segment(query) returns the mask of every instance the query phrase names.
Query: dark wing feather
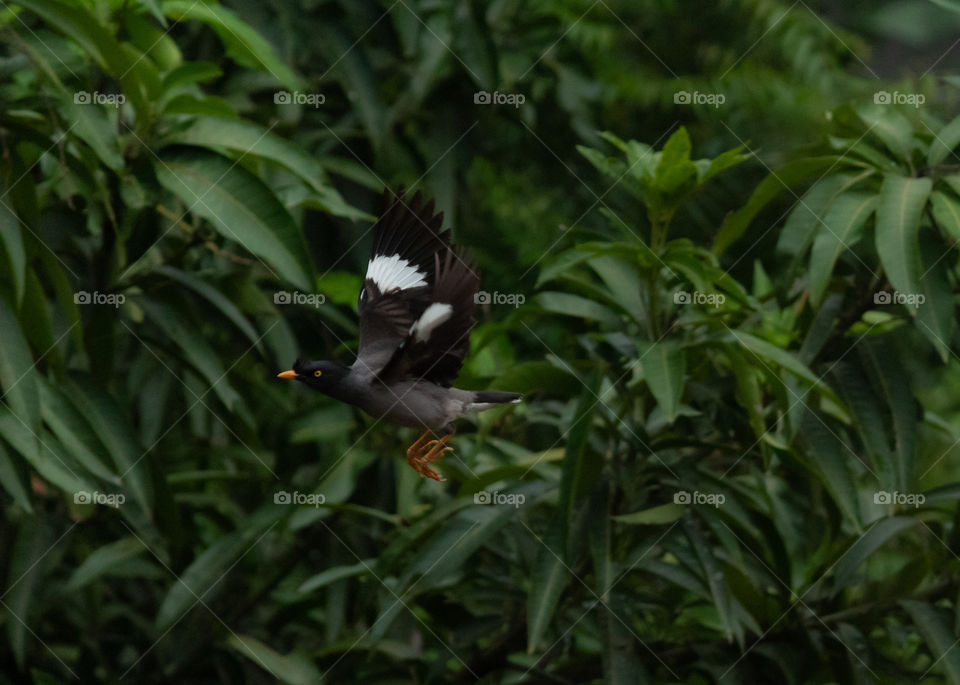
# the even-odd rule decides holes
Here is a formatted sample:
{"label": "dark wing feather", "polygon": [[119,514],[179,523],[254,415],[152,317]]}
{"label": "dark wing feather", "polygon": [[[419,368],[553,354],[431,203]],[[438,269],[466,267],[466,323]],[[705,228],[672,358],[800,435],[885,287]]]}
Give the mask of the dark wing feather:
{"label": "dark wing feather", "polygon": [[387,382],[411,378],[426,380],[448,388],[457,377],[469,350],[469,334],[474,323],[473,314],[479,277],[475,269],[450,248],[440,263],[440,254],[436,258],[436,277],[430,303],[421,316],[412,326],[406,339],[380,375]]}
{"label": "dark wing feather", "polygon": [[425,203],[420,192],[408,199],[401,188],[395,193],[384,191],[382,212],[374,227],[373,247],[358,305],[359,321],[359,344],[357,366],[373,375],[378,375],[407,337],[410,328],[428,305],[435,280],[436,255],[449,251],[449,231],[442,231],[443,213],[434,214],[434,201]]}

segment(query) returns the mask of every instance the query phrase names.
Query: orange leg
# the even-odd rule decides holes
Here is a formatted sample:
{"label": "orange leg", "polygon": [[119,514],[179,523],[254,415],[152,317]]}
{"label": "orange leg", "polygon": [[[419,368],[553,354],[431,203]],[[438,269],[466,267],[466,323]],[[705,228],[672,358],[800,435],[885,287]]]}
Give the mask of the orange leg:
{"label": "orange leg", "polygon": [[413,467],[413,460],[423,448],[431,436],[432,432],[427,429],[407,451],[407,462]]}
{"label": "orange leg", "polygon": [[426,441],[431,431],[426,431],[408,451],[408,464],[421,475],[439,481],[445,480],[438,472],[430,468],[429,464],[440,458],[445,453],[453,449],[445,445],[453,436],[452,434],[444,436],[438,440]]}

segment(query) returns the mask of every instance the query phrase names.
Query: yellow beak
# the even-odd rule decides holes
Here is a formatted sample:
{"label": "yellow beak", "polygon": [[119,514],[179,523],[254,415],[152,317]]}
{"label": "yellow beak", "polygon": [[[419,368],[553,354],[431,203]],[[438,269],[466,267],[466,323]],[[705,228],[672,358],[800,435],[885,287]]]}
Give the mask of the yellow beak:
{"label": "yellow beak", "polygon": [[277,375],[278,378],[291,379],[296,379],[297,373],[293,370],[288,370],[278,374]]}

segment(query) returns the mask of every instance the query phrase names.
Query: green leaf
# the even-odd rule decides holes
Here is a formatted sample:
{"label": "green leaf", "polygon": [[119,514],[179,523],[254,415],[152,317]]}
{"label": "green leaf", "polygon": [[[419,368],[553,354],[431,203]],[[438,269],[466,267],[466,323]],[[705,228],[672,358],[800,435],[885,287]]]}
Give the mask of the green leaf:
{"label": "green leaf", "polygon": [[901,293],[910,294],[919,293],[919,258],[918,231],[922,213],[932,186],[930,178],[906,178],[887,174],[881,188],[876,220],[876,247],[885,272],[890,283]]}
{"label": "green leaf", "polygon": [[934,191],[930,197],[933,216],[936,223],[955,242],[960,241],[960,202],[948,195],[939,191]]}
{"label": "green leaf", "polygon": [[875,524],[851,546],[847,550],[836,564],[834,575],[834,588],[839,590],[848,586],[854,581],[856,572],[863,564],[869,556],[901,531],[905,529],[918,524],[918,519],[903,517],[890,517],[881,519]]}
{"label": "green leaf", "polygon": [[592,300],[577,295],[561,292],[545,291],[540,293],[535,297],[534,302],[545,311],[567,316],[579,317],[589,320],[597,321],[610,328],[619,328],[621,318],[606,306]]}
{"label": "green leaf", "polygon": [[94,476],[112,483],[119,483],[119,477],[99,458],[106,451],[103,444],[97,437],[92,428],[74,406],[70,399],[56,387],[42,378],[38,378],[38,386],[40,390],[43,420],[74,458]]}
{"label": "green leaf", "polygon": [[868,375],[880,385],[881,395],[888,405],[891,412],[894,441],[894,487],[901,492],[908,492],[912,483],[917,437],[918,408],[917,403],[910,389],[910,380],[896,351],[888,341],[876,338],[863,340],[857,347],[857,351],[868,371]]}
{"label": "green leaf", "polygon": [[40,416],[40,406],[39,391],[36,384],[37,372],[28,346],[17,317],[4,298],[0,297],[0,386],[3,392],[0,396],[10,405],[11,411],[35,433],[39,430]]}
{"label": "green leaf", "polygon": [[376,563],[376,559],[371,558],[352,565],[336,566],[314,575],[309,578],[299,586],[298,592],[306,594],[326,586],[337,581],[362,575],[369,573]]}
{"label": "green leaf", "polygon": [[25,290],[26,256],[21,230],[18,218],[12,209],[5,200],[0,199],[0,255],[5,256],[5,266],[10,270],[6,272],[10,275],[14,288],[15,302],[18,308],[23,300]]}
{"label": "green leaf", "polygon": [[106,27],[78,3],[65,4],[54,0],[18,0],[17,4],[32,11],[75,41],[102,66],[120,82],[124,95],[128,98],[140,121],[150,121],[148,100],[151,94],[143,80],[144,72],[150,68],[146,61],[140,59],[141,54],[128,45],[129,51],[120,44]]}
{"label": "green leaf", "polygon": [[237,306],[214,286],[195,275],[170,266],[162,265],[156,271],[190,288],[206,299],[239,329],[258,349],[262,350],[261,337],[253,326]]}
{"label": "green leaf", "polygon": [[726,151],[709,161],[708,167],[700,176],[699,183],[704,183],[714,176],[721,172],[750,158],[751,155],[742,153],[743,147],[738,147]]}
{"label": "green leaf", "polygon": [[955,296],[950,283],[950,260],[944,257],[943,246],[926,231],[921,237],[921,254],[922,274],[920,278],[920,287],[925,301],[918,306],[916,319],[919,330],[929,339],[945,364],[951,355],[950,346],[954,329]]}
{"label": "green leaf", "polygon": [[228,56],[239,64],[272,74],[279,82],[292,90],[300,88],[300,80],[287,65],[282,62],[271,44],[266,40],[252,27],[238,17],[229,9],[220,5],[197,2],[190,0],[167,0],[162,3],[162,10],[167,17],[177,22],[188,20],[197,20],[210,26],[219,36]]}
{"label": "green leaf", "polygon": [[64,459],[62,449],[52,436],[44,435],[42,444],[37,435],[5,406],[0,405],[0,435],[15,450],[26,459],[29,464],[40,476],[58,487],[65,493],[72,493],[95,490],[88,480],[83,479]]}
{"label": "green leaf", "polygon": [[107,167],[115,171],[120,171],[125,164],[119,147],[119,137],[117,133],[117,113],[116,109],[108,113],[106,106],[95,103],[76,103],[72,94],[66,94],[58,104],[58,110],[67,121],[76,122],[70,131],[79,137]]}
{"label": "green leaf", "polygon": [[811,462],[811,470],[817,475],[837,506],[857,530],[861,529],[857,492],[850,464],[860,458],[843,444],[824,423],[824,419],[816,416],[809,410],[805,410],[801,426],[803,438],[807,444],[805,455]]}
{"label": "green leaf", "polygon": [[559,500],[559,514],[561,522],[561,538],[567,546],[566,558],[570,558],[569,551],[571,543],[568,536],[579,503],[587,497],[601,470],[604,462],[589,451],[589,441],[591,424],[595,410],[599,404],[596,390],[599,382],[595,375],[586,380],[586,386],[580,395],[572,421],[565,431],[566,445],[562,467]]}
{"label": "green leaf", "polygon": [[686,363],[686,351],[674,341],[664,340],[640,350],[644,378],[669,422],[674,422],[683,392]]}
{"label": "green leaf", "polygon": [[127,485],[134,497],[148,517],[152,517],[153,490],[147,469],[144,450],[138,443],[128,422],[126,413],[122,411],[114,398],[95,385],[87,378],[76,376],[61,382],[61,389],[68,393],[77,409],[86,419],[110,454],[123,482]]}
{"label": "green leaf", "polygon": [[858,114],[869,127],[870,133],[883,142],[889,150],[896,154],[901,160],[910,160],[913,144],[913,128],[907,118],[897,110],[887,105],[871,105],[859,108]]}
{"label": "green leaf", "polygon": [[663,148],[654,179],[654,186],[665,193],[673,193],[678,191],[686,185],[693,185],[697,175],[697,168],[690,160],[691,145],[688,133],[684,127],[680,127],[667,141]]}
{"label": "green leaf", "polygon": [[174,152],[164,151],[156,168],[157,177],[162,185],[180,198],[193,213],[206,219],[224,236],[239,243],[252,253],[264,259],[276,272],[277,276],[294,284],[305,292],[310,292],[313,280],[307,245],[301,233],[286,210],[269,189],[256,176],[222,156],[198,150],[183,150]]}
{"label": "green leaf", "polygon": [[125,537],[98,548],[83,560],[70,576],[67,586],[71,591],[76,591],[110,573],[111,569],[128,559],[147,551],[147,549],[141,541],[135,537]]}
{"label": "green leaf", "polygon": [[50,538],[45,525],[45,518],[26,517],[21,522],[11,549],[8,553],[10,559],[3,597],[5,608],[0,607],[5,613],[12,614],[4,621],[10,636],[10,647],[18,666],[22,669],[26,660],[27,644],[32,632],[28,627],[35,624],[38,618],[33,614],[42,607],[41,597],[43,574],[45,566],[42,562],[49,550]]}
{"label": "green leaf", "polygon": [[631,524],[650,525],[659,525],[673,522],[681,518],[687,509],[684,505],[672,503],[662,505],[624,515],[614,516],[613,520],[623,523]]}
{"label": "green leaf", "polygon": [[938,132],[935,136],[929,147],[927,157],[927,163],[931,166],[939,164],[960,144],[960,114]]}
{"label": "green leaf", "polygon": [[757,214],[783,191],[804,180],[833,166],[839,159],[835,156],[825,156],[795,160],[774,171],[759,184],[743,207],[727,215],[715,237],[711,251],[719,257],[728,247],[741,237]]}
{"label": "green leaf", "polygon": [[527,598],[527,627],[528,631],[527,654],[534,654],[540,646],[544,633],[556,610],[560,597],[572,578],[571,572],[567,569],[562,560],[548,545],[545,541],[540,541],[540,547]]}
{"label": "green leaf", "polygon": [[728,640],[736,639],[737,643],[743,645],[743,626],[734,616],[733,606],[735,602],[730,593],[721,568],[714,554],[714,546],[710,545],[694,519],[687,519],[684,523],[684,529],[700,567],[701,575],[709,589],[713,602],[721,621]]}
{"label": "green leaf", "polygon": [[[227,408],[243,416],[246,412],[243,399],[227,380],[227,371],[220,356],[212,345],[202,337],[195,334],[196,326],[184,318],[178,310],[163,303],[137,297],[136,302],[145,312],[148,318],[182,350],[184,359],[209,383],[210,388]],[[202,401],[203,395],[196,399],[190,392],[191,404]]]}
{"label": "green leaf", "polygon": [[20,469],[4,446],[0,442],[0,485],[7,491],[17,504],[29,513],[33,513],[33,509],[28,491],[30,484],[27,469]]}
{"label": "green leaf", "polygon": [[326,191],[329,186],[323,166],[300,146],[286,140],[266,129],[248,121],[210,117],[197,117],[188,127],[175,131],[166,142],[198,146],[212,149],[223,148],[244,155],[252,155],[264,158],[283,166],[306,181],[317,191]]}
{"label": "green leaf", "polygon": [[286,513],[286,507],[270,504],[254,513],[235,531],[221,536],[196,557],[171,585],[161,603],[155,621],[155,627],[161,633],[170,627],[198,601],[198,596],[210,605],[210,592],[221,586],[223,575],[237,563]]}
{"label": "green leaf", "polygon": [[854,193],[846,193],[836,198],[823,220],[824,225],[814,242],[811,252],[809,267],[810,297],[813,304],[819,304],[830,281],[834,266],[840,255],[860,239],[864,225],[876,207],[878,200],[876,196]]}
{"label": "green leaf", "polygon": [[836,394],[812,372],[807,366],[803,364],[791,353],[768,342],[743,331],[729,329],[724,337],[733,339],[736,343],[745,348],[757,356],[782,367],[796,376],[808,382],[826,396],[836,401]]}
{"label": "green leaf", "polygon": [[253,637],[231,633],[226,639],[226,644],[234,649],[268,672],[275,678],[287,685],[318,685],[323,682],[322,676],[312,661],[305,656],[294,654],[282,655]]}
{"label": "green leaf", "polygon": [[789,255],[798,256],[803,254],[822,228],[822,220],[836,197],[853,183],[854,176],[847,174],[831,174],[817,182],[808,190],[789,213],[778,238],[776,251]]}
{"label": "green leaf", "polygon": [[948,620],[934,607],[924,602],[909,600],[901,600],[900,604],[910,614],[911,618],[925,640],[936,665],[931,667],[944,671],[949,682],[953,685],[960,685],[960,650],[955,649],[957,638]]}

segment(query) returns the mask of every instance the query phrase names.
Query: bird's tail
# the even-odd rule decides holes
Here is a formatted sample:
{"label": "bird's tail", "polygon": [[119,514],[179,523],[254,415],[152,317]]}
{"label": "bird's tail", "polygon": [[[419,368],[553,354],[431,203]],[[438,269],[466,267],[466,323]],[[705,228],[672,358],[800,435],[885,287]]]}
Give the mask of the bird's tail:
{"label": "bird's tail", "polygon": [[518,393],[499,391],[474,391],[473,405],[489,405],[507,403],[520,403],[522,396]]}

